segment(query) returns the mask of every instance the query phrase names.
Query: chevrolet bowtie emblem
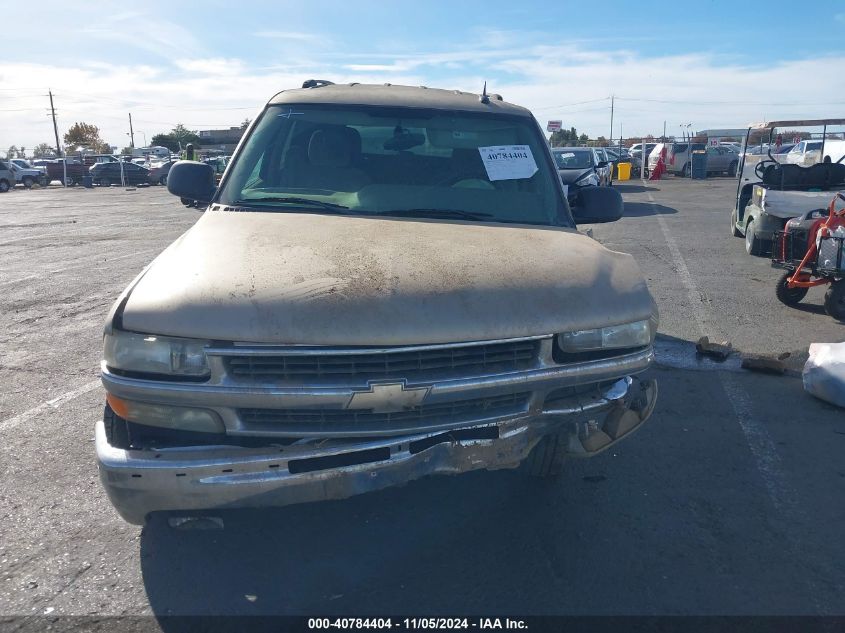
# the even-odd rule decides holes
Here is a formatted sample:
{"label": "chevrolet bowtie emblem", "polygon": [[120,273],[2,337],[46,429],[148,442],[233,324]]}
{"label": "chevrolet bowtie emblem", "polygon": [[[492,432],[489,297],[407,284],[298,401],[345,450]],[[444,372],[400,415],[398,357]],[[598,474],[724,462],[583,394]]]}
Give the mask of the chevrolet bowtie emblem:
{"label": "chevrolet bowtie emblem", "polygon": [[404,381],[400,383],[370,383],[368,391],[356,392],[345,407],[349,409],[367,409],[379,413],[397,412],[419,406],[430,392],[431,387],[406,388]]}

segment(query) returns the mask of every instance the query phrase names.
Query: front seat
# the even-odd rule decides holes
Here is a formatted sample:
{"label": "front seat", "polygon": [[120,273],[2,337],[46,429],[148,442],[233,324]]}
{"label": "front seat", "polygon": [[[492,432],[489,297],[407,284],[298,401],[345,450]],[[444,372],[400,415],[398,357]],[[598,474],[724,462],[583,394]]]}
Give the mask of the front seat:
{"label": "front seat", "polygon": [[358,134],[356,130],[346,127],[317,129],[312,133],[307,146],[307,158],[309,166],[303,176],[302,186],[344,192],[357,191],[371,182],[365,172],[353,166],[353,160],[356,148],[355,144]]}

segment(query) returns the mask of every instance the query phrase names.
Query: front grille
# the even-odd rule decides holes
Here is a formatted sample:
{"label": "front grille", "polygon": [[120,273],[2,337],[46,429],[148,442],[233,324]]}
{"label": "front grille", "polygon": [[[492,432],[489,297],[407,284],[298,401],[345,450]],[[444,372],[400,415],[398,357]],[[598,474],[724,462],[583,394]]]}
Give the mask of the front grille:
{"label": "front grille", "polygon": [[385,413],[362,409],[241,409],[237,411],[245,429],[252,433],[280,433],[305,436],[317,434],[326,434],[334,436],[347,434],[364,435],[391,432],[402,432],[441,426],[454,426],[475,421],[519,414],[527,410],[530,393],[519,393],[445,403],[425,405],[402,411]]}
{"label": "front grille", "polygon": [[502,373],[532,368],[536,364],[539,343],[536,339],[475,345],[453,346],[414,350],[367,352],[345,351],[345,353],[320,353],[308,354],[306,349],[294,354],[231,355],[226,358],[227,371],[232,378],[259,382],[273,381],[306,382],[322,379],[347,380],[369,380],[383,378],[412,379],[416,377],[440,378]]}

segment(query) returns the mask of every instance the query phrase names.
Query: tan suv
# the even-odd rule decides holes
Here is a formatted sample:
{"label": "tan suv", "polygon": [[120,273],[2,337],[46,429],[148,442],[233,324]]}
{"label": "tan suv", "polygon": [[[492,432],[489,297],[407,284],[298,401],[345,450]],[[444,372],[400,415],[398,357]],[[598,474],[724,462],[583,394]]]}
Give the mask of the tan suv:
{"label": "tan suv", "polygon": [[219,186],[211,165],[179,161],[168,172],[167,189],[204,212],[195,225],[156,258],[117,299],[105,328],[102,380],[108,396],[104,417],[96,426],[96,449],[102,483],[121,516],[140,524],[151,511],[201,513],[232,507],[278,505],[346,497],[431,475],[517,467],[542,478],[557,475],[565,458],[594,456],[633,432],[650,416],[656,401],[656,382],[640,375],[652,364],[658,311],[633,257],[609,250],[576,229],[576,222],[610,222],[622,216],[622,198],[613,188],[585,187],[573,216],[543,132],[529,111],[492,95],[390,85],[339,85],[315,80],[275,95],[247,131]]}

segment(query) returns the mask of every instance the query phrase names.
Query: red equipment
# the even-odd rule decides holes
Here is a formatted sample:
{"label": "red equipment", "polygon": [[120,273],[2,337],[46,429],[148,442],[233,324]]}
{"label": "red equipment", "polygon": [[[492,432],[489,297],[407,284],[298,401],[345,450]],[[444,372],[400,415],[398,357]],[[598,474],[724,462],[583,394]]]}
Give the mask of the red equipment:
{"label": "red equipment", "polygon": [[[804,220],[796,219],[790,220],[783,231],[776,231],[772,258],[774,264],[786,268],[776,287],[776,297],[785,305],[796,305],[805,297],[810,287],[825,285],[830,286],[825,296],[824,310],[836,319],[845,320],[845,237],[833,234],[838,227],[845,227],[845,208],[836,210],[837,200],[845,201],[844,193],[836,193],[830,203],[827,216],[821,218]],[[796,258],[802,254],[800,261]]]}

